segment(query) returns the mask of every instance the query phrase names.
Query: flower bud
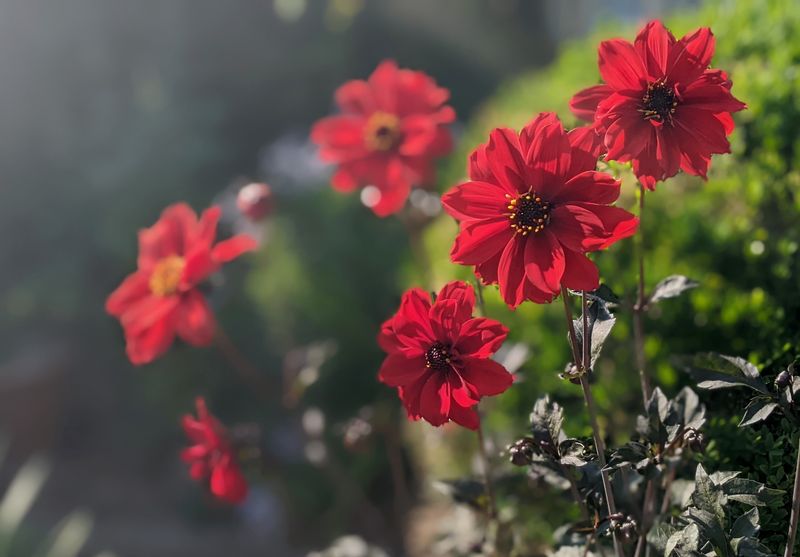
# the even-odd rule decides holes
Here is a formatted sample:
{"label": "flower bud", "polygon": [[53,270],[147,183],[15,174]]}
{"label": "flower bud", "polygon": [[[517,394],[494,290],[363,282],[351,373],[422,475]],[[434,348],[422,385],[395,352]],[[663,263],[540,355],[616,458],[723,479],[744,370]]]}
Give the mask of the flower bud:
{"label": "flower bud", "polygon": [[792,376],[791,372],[787,369],[780,372],[776,378],[774,383],[777,390],[781,390],[787,387],[792,381]]}
{"label": "flower bud", "polygon": [[245,217],[254,222],[258,222],[270,214],[271,214],[274,208],[274,200],[271,188],[266,183],[250,183],[241,188],[238,193],[236,203],[239,210]]}
{"label": "flower bud", "polygon": [[507,449],[511,463],[517,466],[525,466],[531,464],[535,452],[535,445],[533,439],[526,437],[518,440],[510,446]]}

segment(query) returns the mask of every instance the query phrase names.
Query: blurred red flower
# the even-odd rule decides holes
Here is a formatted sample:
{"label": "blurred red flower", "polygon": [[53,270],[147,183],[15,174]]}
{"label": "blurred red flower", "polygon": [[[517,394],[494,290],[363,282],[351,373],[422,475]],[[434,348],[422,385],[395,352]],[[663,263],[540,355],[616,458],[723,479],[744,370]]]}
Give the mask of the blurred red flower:
{"label": "blurred red flower", "polygon": [[727,138],[735,128],[731,113],[745,109],[745,105],[731,95],[732,84],[724,71],[708,69],[715,47],[715,39],[710,29],[702,28],[678,40],[658,21],[651,21],[643,28],[633,43],[620,39],[605,41],[599,46],[599,69],[605,84],[590,87],[576,94],[571,101],[571,109],[577,117],[593,122],[603,139],[608,159],[632,163],[634,172],[642,184],[653,191],[656,182],[673,176],[681,169],[690,174],[701,176],[705,179],[712,154],[730,153],[730,145]]}
{"label": "blurred red flower", "polygon": [[271,187],[264,183],[251,183],[242,187],[238,192],[236,202],[238,210],[248,219],[253,222],[259,222],[267,216],[271,214],[274,208],[274,198]]}
{"label": "blurred red flower", "polygon": [[446,125],[454,121],[456,112],[444,103],[449,99],[449,90],[437,86],[432,78],[422,72],[398,68],[394,61],[383,61],[367,80],[352,80],[341,86],[336,93],[336,101],[342,111],[340,115],[323,118],[313,126],[311,139],[320,146],[320,157],[339,166],[332,179],[333,188],[343,192],[350,192],[360,186],[375,186],[379,195],[365,201],[378,216],[384,217],[402,209],[412,187],[429,183],[435,176],[434,159],[445,155],[452,150],[452,136]]}
{"label": "blurred red flower", "polygon": [[446,284],[432,304],[429,294],[418,288],[411,289],[404,294],[398,312],[383,324],[378,337],[379,346],[388,354],[379,371],[378,378],[385,384],[396,388],[411,420],[423,419],[437,427],[451,420],[469,429],[477,429],[480,420],[474,408],[482,396],[496,395],[505,391],[513,382],[513,376],[501,365],[489,357],[498,350],[508,334],[507,328],[495,320],[472,317],[475,301],[473,287],[457,281]]}
{"label": "blurred red flower", "polygon": [[204,211],[199,221],[194,211],[183,202],[165,208],[157,224],[139,232],[138,270],[127,277],[106,301],[106,311],[120,320],[126,339],[128,357],[133,364],[146,364],[167,351],[176,335],[193,346],[205,346],[212,342],[215,332],[215,318],[198,286],[225,263],[256,247],[255,241],[247,235],[239,235],[215,244],[216,230],[221,211],[217,206]]}
{"label": "blurred red flower", "polygon": [[608,206],[619,197],[620,183],[607,174],[595,171],[599,148],[597,135],[590,127],[579,128],[567,133],[554,113],[543,113],[518,133],[504,128],[492,130],[488,143],[478,147],[469,158],[469,180],[449,190],[442,199],[445,210],[460,222],[460,231],[451,250],[451,260],[457,263],[476,266],[475,271],[485,284],[498,283],[504,300],[511,307],[516,307],[526,299],[539,303],[551,302],[563,286],[577,290],[593,290],[599,286],[598,269],[584,254],[605,248],[637,231],[638,219],[624,209]]}
{"label": "blurred red flower", "polygon": [[245,498],[248,488],[226,430],[216,418],[208,412],[204,398],[198,397],[196,401],[197,418],[187,414],[181,420],[186,435],[192,445],[181,452],[181,459],[189,465],[189,473],[192,479],[199,482],[207,482],[211,493],[220,500],[234,504],[241,502]]}

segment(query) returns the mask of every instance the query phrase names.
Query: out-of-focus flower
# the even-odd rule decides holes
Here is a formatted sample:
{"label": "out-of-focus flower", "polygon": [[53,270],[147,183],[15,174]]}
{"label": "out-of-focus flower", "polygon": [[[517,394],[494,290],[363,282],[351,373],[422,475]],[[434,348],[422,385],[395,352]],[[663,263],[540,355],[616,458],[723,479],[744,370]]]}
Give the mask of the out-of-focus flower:
{"label": "out-of-focus flower", "polygon": [[542,303],[550,302],[559,293],[562,286],[577,290],[595,290],[599,285],[598,269],[584,254],[603,249],[637,231],[638,219],[624,209],[608,206],[619,197],[620,183],[608,174],[595,171],[598,153],[597,136],[592,129],[585,127],[566,132],[555,114],[544,112],[517,134],[508,128],[495,129],[490,135],[489,142],[478,147],[469,158],[469,181],[456,186],[443,196],[442,202],[446,211],[460,222],[460,230],[451,252],[452,262],[475,266],[476,275],[486,284],[498,283],[504,300],[512,308],[526,300]]}
{"label": "out-of-focus flower", "polygon": [[274,208],[274,199],[270,186],[264,183],[251,183],[242,187],[237,194],[236,203],[239,210],[245,217],[254,222],[259,222],[267,216],[271,214]]}
{"label": "out-of-focus flower", "polygon": [[324,118],[316,123],[311,132],[311,139],[320,146],[320,155],[323,160],[339,165],[332,179],[333,188],[343,192],[350,192],[359,187],[367,187],[361,200],[379,216],[387,216],[402,209],[412,187],[429,183],[434,179],[434,160],[450,152],[452,148],[452,137],[447,125],[455,120],[455,111],[445,104],[449,97],[449,90],[437,86],[432,78],[422,72],[398,68],[394,61],[383,61],[367,80],[354,80],[346,83],[336,91],[336,100],[342,114]]}
{"label": "out-of-focus flower", "polygon": [[404,294],[398,312],[383,324],[378,337],[379,344],[388,354],[378,373],[379,380],[390,386],[396,387],[411,420],[423,419],[438,427],[450,420],[470,429],[477,429],[480,420],[474,408],[483,396],[497,395],[505,391],[513,382],[513,376],[501,365],[490,359],[506,338],[508,329],[500,323],[490,319],[472,317],[476,297],[472,287],[459,281],[446,284],[433,303],[429,294],[418,288],[411,289]]}
{"label": "out-of-focus flower", "polygon": [[216,328],[214,315],[198,286],[225,263],[256,247],[255,241],[247,235],[239,235],[215,244],[217,225],[221,210],[215,206],[205,211],[199,220],[193,210],[183,202],[167,207],[156,224],[139,232],[138,270],[127,277],[106,301],[106,311],[119,319],[125,333],[127,354],[131,362],[138,365],[150,362],[165,352],[177,336],[192,346],[206,346],[212,342]]}
{"label": "out-of-focus flower", "polygon": [[658,21],[651,21],[643,28],[633,43],[620,39],[605,41],[599,46],[599,70],[605,83],[588,88],[576,94],[571,101],[572,112],[578,117],[593,122],[604,143],[608,159],[632,163],[634,172],[642,184],[653,191],[656,182],[673,176],[681,169],[690,174],[701,176],[705,179],[712,154],[730,153],[730,145],[727,138],[735,128],[731,113],[742,110],[747,106],[731,95],[732,83],[724,71],[709,68],[716,43],[710,28],[701,28],[678,40]]}
{"label": "out-of-focus flower", "polygon": [[192,479],[199,482],[206,482],[212,494],[220,500],[233,504],[240,503],[247,496],[248,486],[240,468],[238,460],[226,429],[208,410],[203,398],[198,397],[196,401],[197,417],[185,415],[182,420],[182,425],[191,445],[183,450],[181,454],[182,460],[189,465],[189,473]]}

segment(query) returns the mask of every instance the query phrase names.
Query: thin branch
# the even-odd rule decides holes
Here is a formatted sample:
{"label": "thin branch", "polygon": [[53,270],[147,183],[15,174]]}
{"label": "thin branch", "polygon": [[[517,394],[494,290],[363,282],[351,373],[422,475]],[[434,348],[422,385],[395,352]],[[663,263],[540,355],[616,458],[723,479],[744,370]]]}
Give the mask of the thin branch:
{"label": "thin branch", "polygon": [[490,461],[486,450],[482,424],[482,420],[479,415],[478,427],[476,431],[478,439],[479,451],[481,459],[487,496],[489,501],[489,505],[488,509],[489,519],[493,520],[497,518],[497,509],[493,485],[491,478],[491,470]]}
{"label": "thin branch", "polygon": [[639,198],[639,228],[638,233],[639,239],[637,249],[638,271],[638,279],[637,300],[633,308],[633,323],[634,341],[636,364],[639,371],[640,383],[644,407],[646,408],[650,397],[650,382],[647,374],[644,347],[645,340],[644,325],[644,314],[646,307],[644,254],[645,248],[645,239],[642,225],[644,212],[645,188],[640,183]]}
{"label": "thin branch", "polygon": [[784,557],[792,557],[798,523],[800,516],[800,446],[798,446],[798,454],[796,464],[794,484],[792,499],[792,506],[789,529],[787,536],[787,544],[784,553]]}

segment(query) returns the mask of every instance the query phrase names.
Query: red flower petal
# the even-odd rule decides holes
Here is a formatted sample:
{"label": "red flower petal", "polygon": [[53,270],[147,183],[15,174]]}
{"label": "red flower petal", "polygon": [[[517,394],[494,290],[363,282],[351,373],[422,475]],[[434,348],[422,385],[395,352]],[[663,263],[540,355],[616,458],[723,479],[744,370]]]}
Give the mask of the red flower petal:
{"label": "red flower petal", "polygon": [[511,195],[515,196],[528,190],[526,175],[526,165],[523,155],[520,151],[519,139],[512,129],[504,128],[496,128],[491,132],[485,152],[488,166],[498,185]]}
{"label": "red flower petal", "polygon": [[570,110],[577,118],[589,122],[593,123],[598,104],[612,93],[612,88],[605,84],[600,84],[589,87],[575,94],[570,101]]}
{"label": "red flower petal", "polygon": [[111,293],[107,299],[105,308],[108,313],[116,317],[121,316],[131,305],[136,303],[145,297],[151,294],[149,286],[149,276],[147,272],[138,271],[126,277],[120,285]]}
{"label": "red flower petal", "polygon": [[257,249],[258,245],[256,241],[250,236],[246,234],[241,234],[215,244],[213,248],[211,254],[215,262],[220,263],[225,263],[233,260],[245,253]]}
{"label": "red flower petal", "polygon": [[671,50],[668,63],[668,77],[676,82],[687,83],[699,76],[710,64],[715,48],[715,38],[709,28],[700,28],[691,34],[687,34],[676,43]]}
{"label": "red flower petal", "polygon": [[665,28],[661,22],[656,20],[648,23],[640,32],[636,38],[634,44],[639,56],[644,62],[650,81],[657,81],[663,78],[666,74],[669,55],[676,41],[673,35]]}
{"label": "red flower petal", "polygon": [[465,381],[473,387],[480,396],[490,396],[500,394],[509,388],[513,382],[513,377],[503,366],[491,359],[466,358],[461,371],[461,375]]}
{"label": "red flower petal", "polygon": [[462,281],[451,281],[444,286],[439,293],[436,300],[438,302],[446,300],[454,300],[457,305],[455,320],[459,325],[471,318],[474,310],[475,300],[475,293],[472,286]]}
{"label": "red flower petal", "polygon": [[135,335],[126,334],[126,352],[131,362],[135,365],[139,365],[149,363],[167,351],[174,339],[175,335],[174,319],[168,317],[155,322],[151,326]]}
{"label": "red flower petal", "polygon": [[506,191],[499,186],[488,182],[470,181],[461,184],[451,189],[442,196],[441,201],[445,211],[457,220],[482,219],[491,219],[508,212],[507,206],[508,200],[505,196]]}
{"label": "red flower petal", "polygon": [[239,503],[245,499],[248,489],[246,481],[237,464],[232,456],[226,455],[218,465],[214,466],[211,473],[210,486],[210,490],[215,496],[224,501],[233,504]]}
{"label": "red flower petal", "polygon": [[616,90],[642,90],[646,84],[647,74],[641,59],[631,43],[621,39],[614,39],[601,42],[599,49],[599,66],[600,72],[605,82]]}
{"label": "red flower petal", "polygon": [[571,178],[551,201],[555,203],[568,203],[579,201],[602,204],[609,204],[615,202],[619,196],[621,184],[610,175],[605,173],[594,171],[588,171]]}
{"label": "red flower petal", "polygon": [[196,290],[192,290],[182,297],[176,316],[176,332],[181,339],[193,346],[208,346],[213,340],[216,329],[216,323],[214,315],[202,294]]}
{"label": "red flower petal", "polygon": [[431,371],[426,367],[425,358],[422,356],[411,358],[401,354],[390,354],[384,361],[378,373],[378,377],[380,381],[390,386],[395,387],[408,385],[417,381]]}
{"label": "red flower petal", "polygon": [[466,428],[473,430],[478,430],[480,419],[478,414],[474,407],[463,407],[457,404],[453,404],[450,409],[450,414],[449,416],[452,421]]}
{"label": "red flower petal", "polygon": [[524,264],[525,242],[516,238],[508,242],[500,258],[498,269],[498,280],[500,287],[500,292],[506,304],[513,308],[521,304],[525,299],[525,268]]}
{"label": "red flower petal", "polygon": [[197,226],[197,217],[193,210],[185,203],[177,203],[166,208],[156,224],[139,232],[139,248],[138,267],[142,270],[148,270],[161,259],[170,255],[184,255],[186,247],[186,239],[194,236]]}
{"label": "red flower petal", "polygon": [[525,273],[529,281],[540,290],[556,294],[560,289],[561,281],[564,271],[564,251],[555,235],[546,229],[543,233],[527,239],[524,255],[525,267]]}
{"label": "red flower petal", "polygon": [[571,156],[570,167],[566,174],[568,178],[573,177],[585,171],[596,170],[598,158],[605,152],[605,148],[602,137],[593,126],[583,126],[571,130],[568,134],[568,138],[571,148]]}
{"label": "red flower petal", "polygon": [[592,291],[599,287],[599,273],[596,265],[581,253],[573,251],[569,249],[565,249],[565,269],[562,282],[565,287],[574,290]]}
{"label": "red flower petal", "polygon": [[505,249],[506,245],[513,240],[514,232],[507,217],[501,216],[491,220],[470,221],[462,223],[461,230],[454,243],[450,256],[453,262],[468,265],[476,265],[486,261]]}
{"label": "red flower petal", "polygon": [[448,417],[451,405],[451,393],[450,384],[443,378],[443,374],[431,373],[421,390],[419,402],[419,413],[425,420],[435,426],[439,426],[448,421]]}
{"label": "red flower petal", "polygon": [[499,322],[485,318],[474,318],[466,321],[462,326],[456,343],[454,347],[461,356],[469,356],[477,358],[488,358],[498,350],[507,337],[508,329]]}
{"label": "red flower petal", "polygon": [[365,116],[375,111],[375,105],[372,96],[372,91],[369,85],[364,80],[352,80],[344,84],[338,88],[335,94],[335,100],[337,104],[344,113],[350,113]]}

